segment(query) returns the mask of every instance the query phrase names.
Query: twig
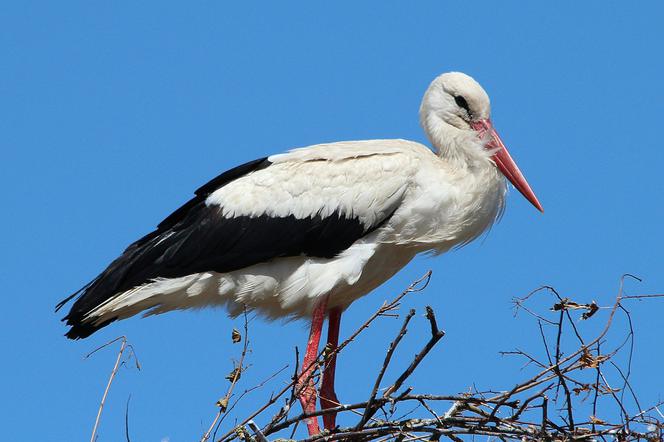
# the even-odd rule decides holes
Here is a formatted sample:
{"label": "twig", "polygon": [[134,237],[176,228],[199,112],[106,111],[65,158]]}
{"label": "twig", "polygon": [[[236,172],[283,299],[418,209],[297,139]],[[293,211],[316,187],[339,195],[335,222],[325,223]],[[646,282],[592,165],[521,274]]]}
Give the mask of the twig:
{"label": "twig", "polygon": [[[242,399],[245,396],[253,391],[258,389],[262,387],[286,369],[289,365],[285,365],[285,366],[281,368],[262,381],[258,384],[250,388],[244,390],[236,400],[230,405],[226,411],[227,416],[238,404]],[[216,432],[219,427],[219,425],[223,419],[223,417],[216,426],[215,431],[212,435],[211,439],[216,439]]]}
{"label": "twig", "polygon": [[247,422],[247,424],[254,433],[257,441],[260,442],[268,442],[267,438],[265,436],[262,432],[260,428],[257,426],[253,420],[251,420]]}
{"label": "twig", "polygon": [[132,442],[130,441],[129,430],[129,405],[131,397],[131,395],[129,395],[127,400],[125,412],[125,433],[126,441],[128,442]]}
{"label": "twig", "polygon": [[221,423],[222,417],[227,410],[229,402],[236,384],[240,377],[244,368],[244,360],[247,353],[249,343],[247,309],[245,306],[244,311],[244,339],[243,348],[240,359],[237,366],[234,366],[234,369],[230,376],[231,383],[225,396],[217,402],[219,409],[212,423],[200,441],[205,442],[209,440],[212,432],[217,426],[217,422]]}
{"label": "twig", "polygon": [[406,316],[399,332],[394,340],[390,344],[388,350],[384,359],[383,364],[376,379],[363,415],[356,427],[360,428],[368,421],[371,416],[374,403],[381,382],[392,358],[393,354],[400,342],[407,332],[407,327],[410,321],[415,314],[415,310],[411,309]]}
{"label": "twig", "polygon": [[[570,428],[570,431],[574,431],[574,422],[572,404],[570,391],[564,377],[561,372],[559,362],[560,362],[561,352],[560,346],[563,327],[563,321],[565,313],[565,309],[560,310],[560,317],[558,325],[558,331],[556,345],[554,371],[558,377],[559,381],[558,385],[562,385],[565,392],[567,410],[568,420],[568,424]],[[560,297],[554,289],[553,291],[560,300]],[[577,336],[579,336],[577,331],[574,329]],[[581,342],[583,344],[582,339]]]}
{"label": "twig", "polygon": [[437,328],[435,315],[431,307],[427,306],[426,308],[427,312],[426,316],[430,323],[431,327],[431,337],[420,352],[416,355],[410,365],[384,393],[383,396],[387,397],[395,391],[399,389],[403,383],[413,372],[428,353],[445,334],[445,332]]}
{"label": "twig", "polygon": [[347,339],[335,349],[332,353],[336,354],[340,352],[374,321],[376,319],[381,316],[385,315],[385,313],[393,310],[398,307],[399,303],[406,295],[410,293],[423,291],[428,285],[431,279],[432,271],[429,270],[420,278],[409,285],[410,286],[394,299],[388,303],[384,303],[379,310],[375,313],[363,324]]}
{"label": "twig", "polygon": [[104,406],[111,386],[116,376],[121,363],[123,353],[128,347],[136,359],[136,366],[140,371],[140,365],[134,351],[132,346],[128,344],[125,336],[121,336],[102,345],[89,353],[85,356],[86,360],[88,358],[98,351],[118,341],[122,342],[113,368],[105,389],[99,406],[91,436],[90,441],[93,442],[96,440],[97,432]]}

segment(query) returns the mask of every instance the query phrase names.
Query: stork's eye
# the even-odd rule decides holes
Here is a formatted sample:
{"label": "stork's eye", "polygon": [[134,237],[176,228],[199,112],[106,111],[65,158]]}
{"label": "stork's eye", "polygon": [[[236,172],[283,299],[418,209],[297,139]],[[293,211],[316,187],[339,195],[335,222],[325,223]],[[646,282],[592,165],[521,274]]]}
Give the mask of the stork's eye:
{"label": "stork's eye", "polygon": [[471,116],[472,116],[469,106],[466,100],[463,96],[456,96],[455,99],[456,104],[461,108],[465,109],[470,117]]}

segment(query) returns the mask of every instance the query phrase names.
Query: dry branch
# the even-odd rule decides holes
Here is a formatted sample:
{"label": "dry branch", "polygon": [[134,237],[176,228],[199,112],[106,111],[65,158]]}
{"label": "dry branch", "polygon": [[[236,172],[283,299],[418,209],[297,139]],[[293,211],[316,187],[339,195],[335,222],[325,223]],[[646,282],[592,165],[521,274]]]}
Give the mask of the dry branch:
{"label": "dry branch", "polygon": [[[98,347],[86,355],[85,360],[100,350],[109,346],[121,340],[121,345],[117,355],[116,360],[110,375],[101,400],[97,413],[90,440],[91,442],[95,442],[99,425],[101,420],[101,416],[112,384],[116,376],[121,365],[125,363],[122,360],[123,354],[126,349],[129,349],[130,355],[134,357],[136,368],[140,370],[140,364],[136,356],[133,346],[127,342],[126,336],[120,336]],[[128,435],[128,417],[126,417],[127,433]]]}
{"label": "dry branch", "polygon": [[[612,306],[601,307],[594,301],[583,303],[561,296],[551,287],[543,287],[515,300],[516,311],[523,310],[535,317],[542,340],[544,359],[520,350],[502,353],[523,357],[538,370],[531,377],[517,383],[508,391],[484,393],[474,390],[469,393],[448,396],[413,393],[411,388],[400,391],[405,382],[414,375],[418,367],[445,334],[439,328],[433,308],[426,307],[425,315],[429,323],[430,335],[404,371],[385,387],[381,385],[415,314],[414,310],[408,311],[396,335],[389,344],[368,398],[354,403],[346,403],[329,409],[287,417],[297,399],[298,392],[293,381],[220,438],[216,442],[282,440],[277,437],[285,432],[291,441],[299,422],[330,413],[358,415],[356,424],[346,427],[338,427],[301,440],[307,442],[347,440],[358,441],[406,441],[448,439],[458,441],[477,436],[495,437],[501,440],[538,441],[625,441],[642,440],[651,442],[663,440],[664,426],[657,405],[642,411],[629,380],[631,366],[624,373],[613,359],[624,347],[627,340],[603,355],[600,350],[608,345],[606,337],[618,312],[624,313],[629,320],[630,360],[633,342],[631,316],[623,304],[624,300],[658,298],[662,295],[622,296],[622,280],[619,292]],[[333,354],[340,352],[379,317],[396,315],[402,299],[409,293],[422,290],[427,286],[431,276],[430,271],[392,301],[386,303],[342,343]],[[550,293],[554,298],[549,312],[537,312],[526,304],[537,293]],[[581,325],[602,317],[602,311],[609,312],[599,333],[589,339],[584,338]],[[419,406],[426,415],[413,417],[410,412],[400,418],[394,418],[397,408],[408,404]],[[283,396],[284,403],[262,428],[256,424],[257,420]],[[608,364],[618,369],[623,387],[614,389],[604,368]],[[621,394],[626,388],[640,410],[631,416]],[[311,376],[318,376],[318,369],[331,354],[321,351]],[[609,417],[615,409],[622,419],[616,423],[597,415],[600,411]],[[550,343],[544,327],[553,328],[556,337]],[[576,349],[565,354],[562,347],[576,345]],[[386,414],[383,420],[374,417],[380,409]],[[593,414],[586,418],[580,418],[590,406]],[[582,403],[588,397],[593,397],[590,405]],[[555,319],[545,317],[554,314]]]}

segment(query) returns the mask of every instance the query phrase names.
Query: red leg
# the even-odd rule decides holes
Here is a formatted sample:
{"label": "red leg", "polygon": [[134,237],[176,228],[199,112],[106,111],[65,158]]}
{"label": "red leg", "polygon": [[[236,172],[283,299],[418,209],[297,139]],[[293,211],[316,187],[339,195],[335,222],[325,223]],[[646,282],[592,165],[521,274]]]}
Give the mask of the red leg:
{"label": "red leg", "polygon": [[[325,409],[338,406],[339,404],[335,391],[334,385],[335,381],[336,354],[330,357],[326,362],[324,370],[320,396],[321,409]],[[342,310],[338,307],[329,310],[328,323],[328,328],[327,345],[330,350],[336,349],[338,345],[339,330]],[[324,428],[331,430],[335,428],[336,417],[336,413],[323,415]]]}
{"label": "red leg", "polygon": [[[301,387],[299,398],[300,402],[305,413],[315,412],[317,395],[315,384],[311,376],[315,368],[315,364],[318,354],[318,350],[327,303],[326,297],[318,303],[313,310],[311,326],[309,338],[302,366],[302,370],[298,382],[298,387]],[[306,421],[308,432],[310,436],[320,433],[317,417],[310,417]],[[307,384],[302,388],[304,381]]]}

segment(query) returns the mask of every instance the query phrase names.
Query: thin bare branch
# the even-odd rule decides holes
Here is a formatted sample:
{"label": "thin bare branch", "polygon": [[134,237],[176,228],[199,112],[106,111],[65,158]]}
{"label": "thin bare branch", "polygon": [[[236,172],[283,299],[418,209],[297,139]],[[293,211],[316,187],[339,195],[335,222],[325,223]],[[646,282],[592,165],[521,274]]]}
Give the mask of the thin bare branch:
{"label": "thin bare branch", "polygon": [[136,367],[140,370],[140,364],[131,345],[129,345],[125,336],[121,336],[104,344],[87,354],[84,358],[88,358],[100,350],[109,346],[116,342],[121,341],[121,345],[117,355],[116,360],[110,375],[99,406],[98,409],[90,440],[92,442],[96,442],[98,427],[100,423],[102,412],[112,384],[116,376],[121,363],[123,354],[128,347],[135,360]]}

